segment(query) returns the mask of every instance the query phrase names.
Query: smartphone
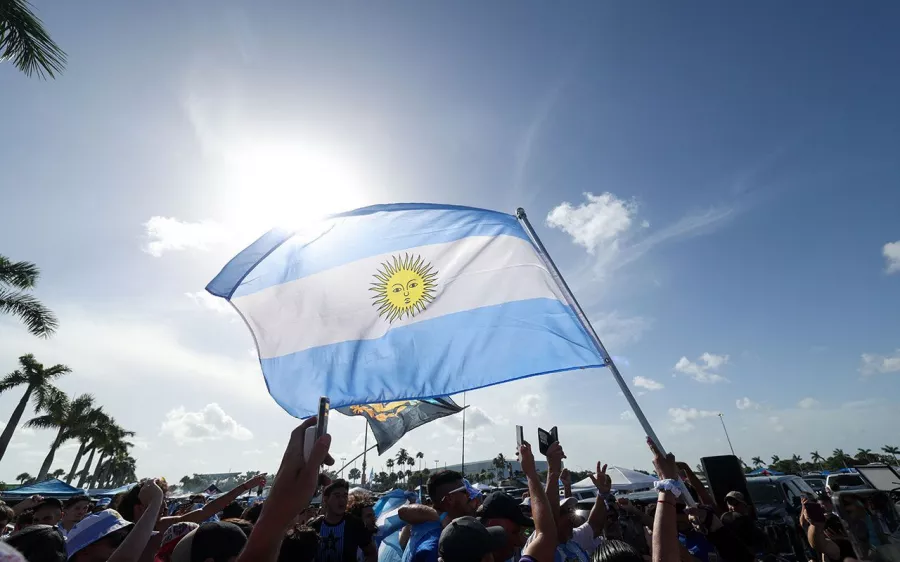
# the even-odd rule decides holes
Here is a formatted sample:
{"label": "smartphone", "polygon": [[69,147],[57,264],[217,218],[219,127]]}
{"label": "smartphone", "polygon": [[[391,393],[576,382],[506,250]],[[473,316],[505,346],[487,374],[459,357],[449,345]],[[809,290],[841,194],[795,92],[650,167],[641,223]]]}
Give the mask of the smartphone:
{"label": "smartphone", "polygon": [[540,453],[546,456],[550,446],[558,441],[557,427],[555,425],[549,432],[541,428],[538,428],[538,440]]}
{"label": "smartphone", "polygon": [[318,439],[327,433],[328,417],[330,405],[330,400],[324,396],[320,398],[316,425],[312,427],[307,428],[304,440],[304,459],[309,460],[314,445]]}
{"label": "smartphone", "polygon": [[822,522],[825,520],[825,515],[824,508],[820,504],[815,501],[807,501],[805,505],[805,509],[808,517],[811,521],[815,523]]}
{"label": "smartphone", "polygon": [[521,448],[524,442],[523,427],[524,426],[518,425],[516,427],[517,450]]}

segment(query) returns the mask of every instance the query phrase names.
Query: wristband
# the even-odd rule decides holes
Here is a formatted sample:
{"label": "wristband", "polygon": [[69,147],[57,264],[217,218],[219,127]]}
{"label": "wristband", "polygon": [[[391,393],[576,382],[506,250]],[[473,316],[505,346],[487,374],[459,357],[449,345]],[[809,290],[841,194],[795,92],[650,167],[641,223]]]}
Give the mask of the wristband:
{"label": "wristband", "polygon": [[654,487],[657,491],[664,492],[669,492],[673,494],[676,498],[680,497],[682,491],[678,481],[671,479],[666,479],[654,482]]}

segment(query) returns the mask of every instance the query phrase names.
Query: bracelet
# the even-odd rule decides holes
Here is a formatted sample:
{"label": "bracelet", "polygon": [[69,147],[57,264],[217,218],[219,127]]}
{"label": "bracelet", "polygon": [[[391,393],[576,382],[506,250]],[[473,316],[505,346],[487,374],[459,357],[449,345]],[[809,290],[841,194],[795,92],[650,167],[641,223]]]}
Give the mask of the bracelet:
{"label": "bracelet", "polygon": [[661,503],[670,505],[674,506],[676,505],[675,502],[671,502],[663,500],[657,500],[657,503]]}
{"label": "bracelet", "polygon": [[681,495],[682,491],[678,481],[671,479],[666,479],[654,482],[654,487],[656,490],[661,492],[666,491],[671,493],[677,498]]}

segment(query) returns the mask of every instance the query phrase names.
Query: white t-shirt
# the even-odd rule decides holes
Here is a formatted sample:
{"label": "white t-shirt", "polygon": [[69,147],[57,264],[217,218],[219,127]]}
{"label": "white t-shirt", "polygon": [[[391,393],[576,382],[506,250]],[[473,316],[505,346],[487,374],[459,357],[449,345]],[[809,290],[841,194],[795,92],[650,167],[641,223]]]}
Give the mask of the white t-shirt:
{"label": "white t-shirt", "polygon": [[[573,536],[567,543],[558,545],[555,553],[554,562],[590,562],[594,551],[604,540],[603,536],[594,537],[594,532],[589,523],[587,522],[573,530]],[[529,544],[534,535],[533,533],[529,538]]]}

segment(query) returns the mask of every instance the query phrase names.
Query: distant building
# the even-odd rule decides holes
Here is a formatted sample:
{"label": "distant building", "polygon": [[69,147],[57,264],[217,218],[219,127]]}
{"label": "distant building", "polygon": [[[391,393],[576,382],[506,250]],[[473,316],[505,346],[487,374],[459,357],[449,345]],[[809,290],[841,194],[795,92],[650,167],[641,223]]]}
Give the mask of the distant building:
{"label": "distant building", "polygon": [[[510,470],[511,465],[512,475],[521,473],[521,464],[517,461],[512,460],[508,461],[507,467],[502,471],[495,467],[492,460],[465,462],[465,473],[470,476],[481,473],[483,471],[494,473],[494,481],[497,482],[502,479],[506,479],[511,477]],[[539,473],[548,470],[548,462],[536,459],[535,464]],[[462,468],[461,464],[455,464],[445,466],[447,467],[438,466],[436,470],[441,470],[445,469],[460,472]],[[520,475],[524,480],[524,475]]]}

